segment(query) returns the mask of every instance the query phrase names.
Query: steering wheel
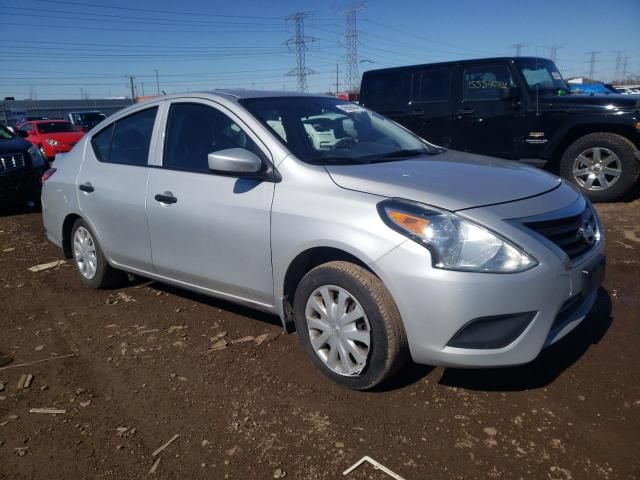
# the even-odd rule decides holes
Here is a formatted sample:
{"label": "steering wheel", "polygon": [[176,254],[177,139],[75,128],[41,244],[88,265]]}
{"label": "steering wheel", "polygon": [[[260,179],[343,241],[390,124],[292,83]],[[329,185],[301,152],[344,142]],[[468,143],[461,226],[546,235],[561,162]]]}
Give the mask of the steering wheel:
{"label": "steering wheel", "polygon": [[334,145],[334,149],[349,149],[356,145],[357,144],[356,140],[351,137],[346,137],[337,141]]}

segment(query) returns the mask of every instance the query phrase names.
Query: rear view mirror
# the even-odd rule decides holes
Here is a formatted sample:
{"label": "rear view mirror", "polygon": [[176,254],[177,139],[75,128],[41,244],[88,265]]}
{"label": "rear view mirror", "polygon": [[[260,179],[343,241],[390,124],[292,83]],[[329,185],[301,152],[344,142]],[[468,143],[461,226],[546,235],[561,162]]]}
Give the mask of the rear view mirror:
{"label": "rear view mirror", "polygon": [[245,149],[239,148],[230,148],[208,154],[208,165],[209,169],[216,172],[242,176],[244,174],[256,174],[260,172],[262,168],[262,160],[255,154]]}
{"label": "rear view mirror", "polygon": [[500,99],[503,100],[515,100],[519,98],[520,96],[520,90],[518,87],[514,86],[507,86],[509,87],[504,87],[500,88]]}

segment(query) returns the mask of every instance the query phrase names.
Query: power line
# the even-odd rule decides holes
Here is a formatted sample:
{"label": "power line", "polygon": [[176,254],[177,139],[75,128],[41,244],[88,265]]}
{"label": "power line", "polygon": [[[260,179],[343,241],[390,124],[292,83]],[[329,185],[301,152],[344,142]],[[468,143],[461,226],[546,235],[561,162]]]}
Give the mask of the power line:
{"label": "power line", "polygon": [[308,12],[296,12],[285,18],[289,21],[292,20],[295,22],[295,35],[286,41],[286,45],[295,52],[296,60],[296,67],[286,74],[292,76],[296,76],[297,82],[298,90],[302,92],[306,92],[308,87],[307,84],[306,75],[316,73],[306,67],[306,60],[307,42],[315,41],[314,37],[306,37],[304,31],[304,20],[312,15]]}

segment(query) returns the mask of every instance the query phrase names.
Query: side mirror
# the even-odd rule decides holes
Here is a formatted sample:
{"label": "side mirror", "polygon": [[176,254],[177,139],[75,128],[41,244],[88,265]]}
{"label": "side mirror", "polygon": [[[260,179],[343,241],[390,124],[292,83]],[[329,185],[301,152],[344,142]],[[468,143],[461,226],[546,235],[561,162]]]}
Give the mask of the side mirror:
{"label": "side mirror", "polygon": [[242,176],[246,174],[250,175],[259,173],[262,168],[263,164],[262,160],[255,154],[245,149],[239,148],[230,148],[208,154],[208,166],[210,170],[225,174]]}
{"label": "side mirror", "polygon": [[520,90],[518,87],[512,86],[507,86],[509,87],[504,87],[500,88],[500,99],[505,101],[508,100],[515,100],[519,98],[520,98]]}
{"label": "side mirror", "polygon": [[29,132],[28,132],[24,130],[19,129],[15,131],[17,135],[18,136],[22,138],[26,138],[29,136]]}

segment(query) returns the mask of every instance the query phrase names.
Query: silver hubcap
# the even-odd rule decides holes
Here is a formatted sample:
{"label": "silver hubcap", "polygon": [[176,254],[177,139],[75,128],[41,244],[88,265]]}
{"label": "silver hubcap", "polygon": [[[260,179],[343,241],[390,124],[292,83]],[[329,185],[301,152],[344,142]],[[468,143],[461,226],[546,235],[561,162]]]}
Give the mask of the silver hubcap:
{"label": "silver hubcap", "polygon": [[609,149],[601,147],[595,147],[586,150],[576,157],[573,166],[573,176],[577,184],[586,189],[593,191],[604,190],[612,186],[618,180],[622,173],[622,166],[619,157]]}
{"label": "silver hubcap", "polygon": [[363,309],[359,303],[351,294],[341,287],[330,285],[326,285],[316,289],[307,300],[305,312],[310,341],[315,352],[327,367],[337,374],[348,376],[358,375],[366,365],[370,350],[371,334],[369,322]]}
{"label": "silver hubcap", "polygon": [[94,278],[97,270],[97,260],[95,243],[89,231],[83,227],[79,227],[75,232],[73,241],[74,251],[74,257],[79,271],[85,278],[90,280]]}

